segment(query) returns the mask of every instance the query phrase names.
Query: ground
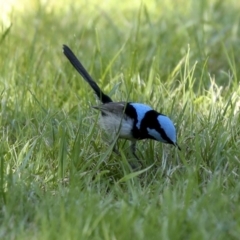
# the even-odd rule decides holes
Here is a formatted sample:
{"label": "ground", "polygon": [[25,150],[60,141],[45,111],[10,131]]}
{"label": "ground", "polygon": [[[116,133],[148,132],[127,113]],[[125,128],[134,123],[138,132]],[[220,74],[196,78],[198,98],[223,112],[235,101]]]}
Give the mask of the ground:
{"label": "ground", "polygon": [[[240,152],[240,87],[239,83],[240,69],[240,38],[239,21],[240,3],[236,0],[223,1],[219,0],[187,1],[180,0],[132,1],[124,0],[118,3],[112,0],[100,2],[96,0],[84,1],[47,1],[14,0],[1,3],[0,58],[0,92],[1,96],[0,115],[0,239],[123,239],[240,239],[240,187],[239,174]],[[137,154],[143,163],[143,168],[135,172],[130,169],[128,162],[137,161],[131,154],[128,141],[118,141],[119,155],[112,152],[113,146],[98,126],[98,113],[91,107],[99,103],[90,88],[72,67],[62,53],[62,44],[70,46],[105,93],[117,101],[131,101],[145,103],[170,117],[176,125],[179,144],[182,150],[151,140],[140,141],[137,146]]]}

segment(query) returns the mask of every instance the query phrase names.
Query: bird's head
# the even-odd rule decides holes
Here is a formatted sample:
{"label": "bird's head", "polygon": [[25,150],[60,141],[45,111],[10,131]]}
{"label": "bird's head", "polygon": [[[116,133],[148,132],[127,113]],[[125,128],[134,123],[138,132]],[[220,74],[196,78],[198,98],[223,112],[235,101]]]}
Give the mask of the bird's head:
{"label": "bird's head", "polygon": [[171,119],[165,115],[159,114],[157,118],[157,124],[158,126],[154,129],[148,128],[148,134],[154,138],[155,140],[166,143],[171,144],[177,147],[180,151],[181,149],[177,143],[177,138],[176,129]]}

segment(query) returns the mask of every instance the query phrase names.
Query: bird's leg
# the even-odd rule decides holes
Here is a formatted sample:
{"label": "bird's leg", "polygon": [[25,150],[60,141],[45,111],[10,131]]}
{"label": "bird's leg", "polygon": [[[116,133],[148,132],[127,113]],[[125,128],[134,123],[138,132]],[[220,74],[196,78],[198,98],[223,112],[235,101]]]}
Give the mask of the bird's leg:
{"label": "bird's leg", "polygon": [[[131,144],[131,151],[133,155],[138,161],[141,165],[142,168],[143,165],[141,161],[136,154],[136,141],[132,141]],[[134,164],[130,164],[133,170],[139,168]]]}
{"label": "bird's leg", "polygon": [[133,141],[131,143],[131,151],[134,156],[138,161],[139,159],[136,154],[136,143],[137,142]]}
{"label": "bird's leg", "polygon": [[117,155],[121,155],[120,154],[117,147],[117,143],[115,143],[113,149],[113,153],[114,151]]}
{"label": "bird's leg", "polygon": [[109,144],[110,145],[114,144],[113,148],[113,152],[117,154],[117,155],[121,155],[120,154],[118,150],[117,143],[118,140],[113,139]]}
{"label": "bird's leg", "polygon": [[[137,160],[140,164],[142,168],[143,165],[141,161],[136,154],[136,141],[132,141],[131,144],[131,151],[133,155]],[[117,155],[121,155],[120,154],[118,150],[117,143],[117,140],[116,143],[114,139],[111,143],[112,145],[114,142],[113,151],[113,152],[117,154]],[[132,163],[129,163],[132,169],[135,170],[139,169],[139,164],[137,164],[130,162]]]}

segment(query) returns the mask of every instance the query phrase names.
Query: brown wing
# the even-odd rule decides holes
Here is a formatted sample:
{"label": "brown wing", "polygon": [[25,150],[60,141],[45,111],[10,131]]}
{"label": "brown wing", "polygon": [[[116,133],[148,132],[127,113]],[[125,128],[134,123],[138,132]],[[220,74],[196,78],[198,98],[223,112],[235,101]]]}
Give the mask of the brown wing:
{"label": "brown wing", "polygon": [[125,102],[108,102],[110,103],[106,103],[98,106],[93,106],[93,108],[100,110],[102,112],[107,114],[110,113],[114,114],[119,115],[121,116],[123,113],[127,103]]}

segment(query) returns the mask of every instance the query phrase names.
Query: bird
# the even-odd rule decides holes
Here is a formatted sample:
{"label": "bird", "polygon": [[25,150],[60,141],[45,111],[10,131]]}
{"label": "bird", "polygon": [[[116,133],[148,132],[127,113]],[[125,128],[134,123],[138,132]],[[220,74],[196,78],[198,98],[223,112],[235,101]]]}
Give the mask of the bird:
{"label": "bird", "polygon": [[107,95],[103,92],[87,71],[79,60],[68,46],[64,44],[62,49],[63,53],[77,71],[91,87],[101,102],[101,104],[93,107],[101,112],[101,116],[99,121],[100,127],[104,129],[106,133],[113,136],[117,136],[122,139],[126,139],[131,141],[131,151],[135,158],[139,160],[136,154],[136,145],[137,141],[145,139],[150,139],[173,145],[181,150],[177,142],[177,136],[176,129],[171,119],[167,116],[158,112],[148,105],[136,102],[115,102]]}

